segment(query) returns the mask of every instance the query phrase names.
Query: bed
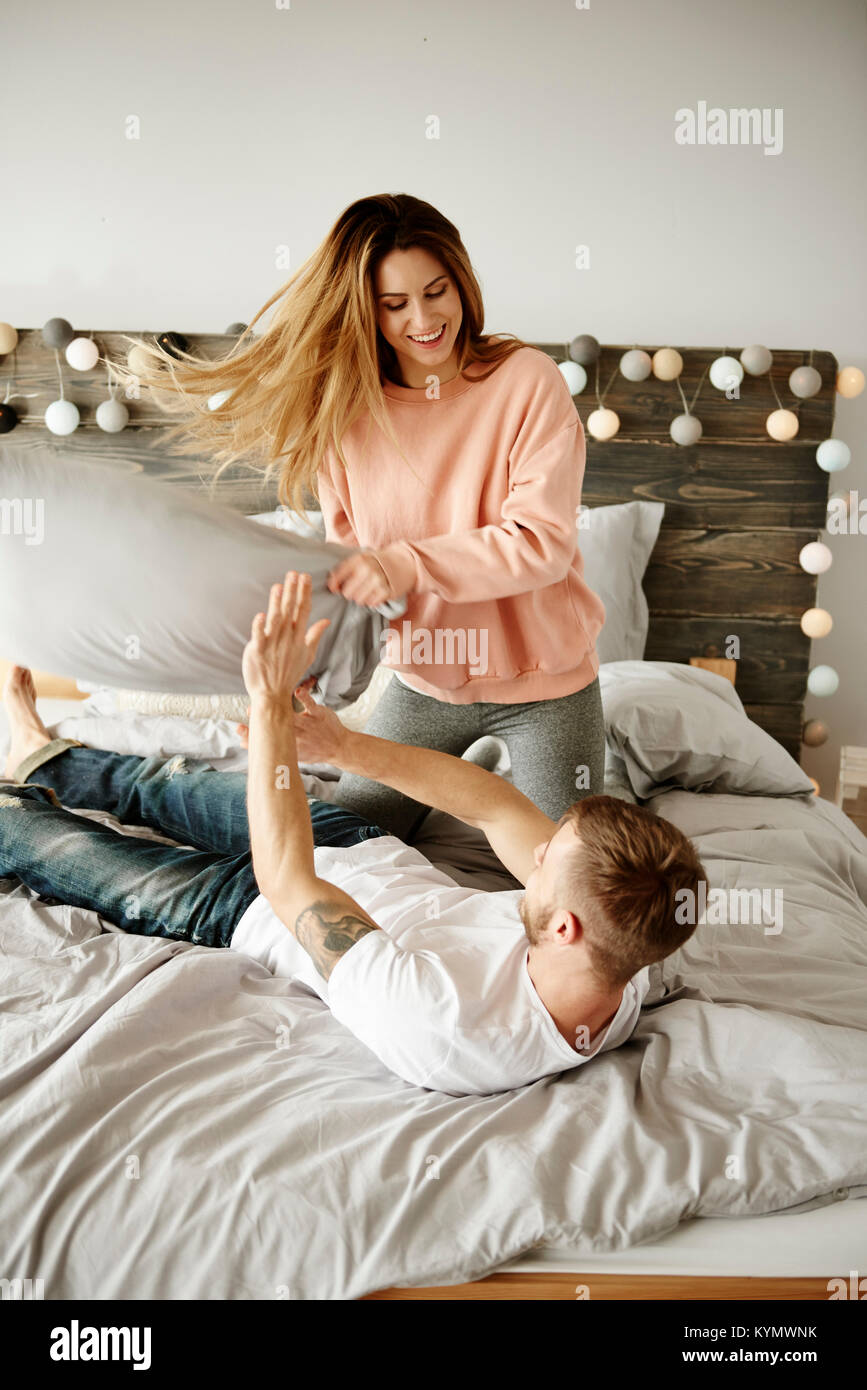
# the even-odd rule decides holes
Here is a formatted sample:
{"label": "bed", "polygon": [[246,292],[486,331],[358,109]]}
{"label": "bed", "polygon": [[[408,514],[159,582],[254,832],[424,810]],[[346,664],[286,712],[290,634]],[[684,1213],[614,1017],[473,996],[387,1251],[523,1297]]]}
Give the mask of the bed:
{"label": "bed", "polygon": [[[583,542],[609,556],[619,534],[634,571],[607,597],[614,648],[600,655],[606,723],[606,791],[648,805],[693,837],[713,885],[729,894],[769,891],[760,919],[701,925],[683,949],[652,970],[651,991],[632,1039],[586,1068],[496,1097],[453,1097],[410,1086],[390,1074],[302,985],[278,979],[236,954],[124,935],[94,914],[36,897],[14,880],[0,880],[2,995],[0,1238],[8,1277],[41,1278],[49,1299],[828,1298],[828,1280],[864,1268],[867,1246],[867,840],[832,803],[816,797],[796,762],[809,647],[796,622],[816,581],[794,574],[797,549],[822,526],[823,488],[803,446],[708,441],[705,452],[634,438],[626,406],[615,405],[627,425],[619,454],[590,445],[584,499],[600,518]],[[105,689],[73,702],[40,702],[54,733],[119,751],[199,756],[227,770],[245,765],[232,720],[143,713]],[[433,811],[414,838],[415,849],[456,881],[510,894],[520,891],[473,831]],[[735,685],[689,662],[734,630],[744,638]],[[467,753],[508,777],[506,749],[489,739]],[[345,717],[361,727],[389,673],[378,672],[373,687]],[[305,769],[308,791],[329,800],[334,771]],[[821,438],[831,433],[828,396],[808,405]],[[704,350],[694,350],[687,367],[699,375]],[[246,494],[240,510],[270,515]],[[776,924],[774,890],[786,907]]]}

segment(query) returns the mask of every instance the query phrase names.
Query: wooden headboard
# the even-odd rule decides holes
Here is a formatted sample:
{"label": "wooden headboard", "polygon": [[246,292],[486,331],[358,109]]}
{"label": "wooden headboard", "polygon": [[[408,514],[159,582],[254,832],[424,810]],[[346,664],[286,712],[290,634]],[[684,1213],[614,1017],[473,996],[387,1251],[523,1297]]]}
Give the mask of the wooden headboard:
{"label": "wooden headboard", "polygon": [[[740,649],[735,686],[749,716],[800,761],[803,705],[812,644],[799,628],[802,613],[815,604],[817,579],[800,568],[799,551],[825,527],[830,477],[815,462],[816,445],[833,433],[837,362],[831,353],[813,351],[811,362],[823,379],[818,395],[798,403],[787,387],[790,372],[807,361],[810,352],[773,350],[773,383],[783,406],[799,414],[799,434],[789,443],[776,442],[766,433],[765,420],[778,407],[767,377],[745,377],[737,400],[729,400],[705,379],[693,410],[704,426],[698,445],[679,447],[669,437],[670,422],[684,409],[675,383],[653,378],[635,385],[616,373],[603,403],[618,413],[622,425],[615,439],[602,444],[587,436],[587,463],[582,499],[590,507],[644,498],[664,502],[666,512],[643,584],[651,613],[644,659],[687,662],[692,656],[725,655],[727,636],[738,636]],[[685,361],[680,383],[689,404],[708,365],[723,352],[721,348],[678,349]],[[632,345],[604,346],[600,357],[599,388],[604,392],[622,354]],[[596,407],[592,368],[585,391],[575,399],[583,422]],[[559,361],[566,357],[564,346],[538,344]],[[741,347],[726,349],[736,357]]]}
{"label": "wooden headboard", "polygon": [[[675,382],[629,383],[615,370],[620,357],[631,345],[603,345],[598,377],[605,405],[617,411],[622,425],[616,438],[603,444],[587,436],[587,466],[581,500],[591,507],[647,498],[665,503],[665,516],[644,582],[651,615],[645,659],[688,662],[692,656],[725,655],[727,637],[736,636],[741,647],[735,686],[751,718],[773,736],[798,760],[811,641],[800,630],[800,614],[815,603],[817,580],[798,565],[799,549],[825,527],[829,477],[815,464],[815,446],[833,433],[837,361],[831,353],[813,351],[811,361],[822,377],[822,390],[812,399],[798,403],[788,390],[789,373],[808,360],[809,350],[773,351],[772,378],[782,404],[800,415],[799,435],[790,443],[775,442],[766,434],[765,419],[777,406],[767,377],[744,378],[738,400],[729,400],[705,378],[693,410],[705,427],[700,444],[681,448],[669,439],[669,422],[684,409]],[[129,401],[131,423],[121,434],[107,435],[95,425],[95,409],[106,396],[106,370],[101,363],[90,373],[76,373],[63,364],[65,395],[81,409],[82,423],[72,436],[54,439],[40,421],[47,403],[58,396],[56,360],[37,330],[20,330],[18,350],[3,366],[15,373],[14,392],[40,392],[35,402],[13,401],[22,419],[8,443],[54,448],[59,455],[87,457],[190,487],[204,476],[200,460],[168,453],[163,436],[175,421],[147,400]],[[216,494],[222,504],[248,514],[276,506],[276,487],[265,488],[253,471],[240,467],[224,472]],[[722,348],[679,349],[685,363],[680,383],[690,404],[708,365]],[[210,357],[226,356],[236,340],[225,336],[186,334],[193,352]],[[125,362],[128,334],[92,331],[104,358]],[[595,371],[590,368],[587,387],[574,401],[584,424],[595,405]],[[535,344],[558,362],[567,358],[566,345]],[[136,329],[129,336],[151,336]]]}

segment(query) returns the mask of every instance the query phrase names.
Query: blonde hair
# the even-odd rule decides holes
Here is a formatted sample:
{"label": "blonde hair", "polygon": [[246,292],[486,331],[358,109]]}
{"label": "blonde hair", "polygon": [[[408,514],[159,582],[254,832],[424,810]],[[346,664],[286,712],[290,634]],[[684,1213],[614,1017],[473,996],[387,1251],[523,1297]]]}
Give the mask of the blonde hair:
{"label": "blonde hair", "polygon": [[[464,311],[455,346],[460,374],[472,363],[488,364],[491,370],[472,374],[472,380],[485,379],[510,353],[529,345],[511,335],[483,335],[484,311],[481,290],[457,228],[431,205],[402,192],[362,198],[346,208],[315,252],[261,308],[227,357],[211,361],[140,339],[127,339],[146,354],[150,367],[135,374],[125,367],[115,368],[120,379],[141,382],[164,412],[185,416],[182,423],[166,431],[166,439],[186,437],[179,454],[205,453],[214,461],[214,486],[225,468],[240,462],[262,472],[267,483],[279,469],[278,495],[282,503],[301,513],[307,504],[307,493],[316,496],[316,476],[327,449],[332,447],[343,468],[347,465],[340,443],[345,432],[365,411],[401,451],[386,410],[381,377],[400,381],[396,355],[377,326],[374,274],[381,259],[392,250],[422,247],[438,258],[456,285]],[[264,313],[277,304],[269,326],[257,337],[251,332]],[[219,391],[231,391],[230,397],[213,410],[207,400]]]}
{"label": "blonde hair", "polygon": [[682,946],[695,930],[695,923],[677,922],[678,892],[686,888],[697,896],[701,880],[707,883],[706,873],[691,840],[675,826],[648,809],[607,795],[591,795],[571,805],[563,821],[573,826],[581,840],[574,852],[563,858],[556,895],[559,904],[572,904],[584,927],[591,968],[607,988],[621,988],[644,966],[661,960]]}

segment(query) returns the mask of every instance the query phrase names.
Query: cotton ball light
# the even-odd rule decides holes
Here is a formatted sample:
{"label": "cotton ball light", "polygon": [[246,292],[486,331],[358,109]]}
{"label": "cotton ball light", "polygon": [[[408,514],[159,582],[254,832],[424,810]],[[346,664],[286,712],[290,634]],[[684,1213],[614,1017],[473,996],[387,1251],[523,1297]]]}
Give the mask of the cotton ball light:
{"label": "cotton ball light", "polygon": [[178,360],[181,353],[189,353],[189,341],[184,335],[169,331],[157,336],[156,343],[165,353]]}
{"label": "cotton ball light", "polygon": [[129,350],[127,357],[127,363],[131,371],[137,376],[147,375],[156,365],[155,361],[144,347],[137,345]]}
{"label": "cotton ball light", "polygon": [[111,398],[102,402],[96,410],[96,422],[99,428],[107,433],[118,433],[125,428],[129,420],[129,410],[122,402],[114,398]]}
{"label": "cotton ball light", "polygon": [[18,422],[18,415],[16,410],[10,405],[4,403],[0,405],[0,435],[8,433],[14,429]]}
{"label": "cotton ball light", "polygon": [[564,361],[556,364],[565,381],[572,396],[579,394],[583,391],[587,383],[587,374],[583,366],[573,361]]}
{"label": "cotton ball light", "polygon": [[847,467],[851,460],[851,450],[842,440],[828,439],[820,443],[816,451],[816,460],[820,468],[829,473],[837,472]]}
{"label": "cotton ball light", "polygon": [[687,446],[697,443],[701,436],[703,428],[700,419],[689,413],[678,415],[673,419],[670,426],[670,434],[673,441],[678,445]]}
{"label": "cotton ball light", "polygon": [[725,391],[740,385],[744,377],[744,369],[742,365],[735,357],[724,355],[714,360],[711,364],[709,370],[709,378],[713,386],[718,390]]}
{"label": "cotton ball light", "polygon": [[821,639],[829,634],[833,626],[833,620],[830,614],[826,610],[814,607],[805,611],[802,615],[800,622],[801,629],[806,636],[812,639]]}
{"label": "cotton ball light", "polygon": [[865,374],[855,366],[846,366],[839,370],[837,375],[836,388],[838,393],[845,398],[855,398],[863,391],[865,384]]}
{"label": "cotton ball light", "polygon": [[752,376],[763,375],[769,371],[773,361],[773,356],[769,349],[762,345],[751,345],[744,348],[740,355],[740,361],[746,372]]}
{"label": "cotton ball light", "polygon": [[45,424],[51,433],[60,436],[70,435],[76,430],[80,422],[80,413],[74,403],[64,399],[60,399],[53,402],[45,409]]}
{"label": "cotton ball light", "polygon": [[569,346],[569,355],[570,359],[584,367],[594,364],[598,360],[601,350],[599,342],[592,334],[582,334],[573,339]]}
{"label": "cotton ball light", "polygon": [[666,347],[658,350],[652,356],[652,370],[657,379],[665,381],[674,380],[679,377],[683,369],[683,360],[681,354],[674,349]]}
{"label": "cotton ball light", "polygon": [[829,727],[822,721],[814,719],[807,722],[804,726],[802,734],[802,742],[810,747],[818,747],[823,745],[829,737]]}
{"label": "cotton ball light", "polygon": [[803,547],[799,553],[799,563],[805,572],[816,575],[824,573],[830,568],[833,558],[830,550],[823,542],[810,542]]}
{"label": "cotton ball light", "polygon": [[839,687],[839,675],[833,667],[826,665],[820,665],[815,667],[809,672],[807,680],[807,688],[812,695],[820,697],[827,697],[835,694]]}
{"label": "cotton ball light", "polygon": [[224,389],[210,396],[207,401],[207,406],[210,411],[214,411],[218,409],[229,399],[232,394],[232,389]]}
{"label": "cotton ball light", "polygon": [[75,335],[74,330],[67,320],[59,317],[55,317],[47,321],[42,329],[42,337],[46,346],[57,349],[62,350],[71,342]]}
{"label": "cotton ball light", "polygon": [[587,421],[587,429],[594,438],[600,441],[607,441],[616,435],[620,427],[620,418],[613,410],[606,408],[599,408],[591,413]]}
{"label": "cotton ball light", "polygon": [[775,440],[785,442],[795,437],[798,433],[799,423],[797,415],[788,409],[778,409],[767,416],[766,425],[767,433]]}
{"label": "cotton ball light", "polygon": [[631,382],[640,382],[646,379],[651,373],[653,365],[651,357],[646,351],[638,349],[632,349],[623,354],[620,360],[619,369],[624,378]]}
{"label": "cotton ball light", "polygon": [[789,388],[796,397],[806,399],[814,396],[821,388],[822,382],[820,373],[813,367],[809,365],[803,365],[793,370],[789,377]]}
{"label": "cotton ball light", "polygon": [[99,351],[95,342],[89,338],[79,337],[72,340],[68,345],[65,352],[67,362],[74,370],[83,371],[89,371],[96,365],[99,359]]}
{"label": "cotton ball light", "polygon": [[11,325],[4,322],[0,322],[0,355],[5,355],[13,351],[17,345],[18,341],[18,331]]}

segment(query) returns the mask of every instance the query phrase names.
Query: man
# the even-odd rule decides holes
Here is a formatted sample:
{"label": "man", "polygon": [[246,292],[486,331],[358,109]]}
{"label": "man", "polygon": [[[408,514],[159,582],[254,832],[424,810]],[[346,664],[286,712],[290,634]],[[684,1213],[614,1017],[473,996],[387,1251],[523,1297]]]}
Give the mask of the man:
{"label": "man", "polygon": [[[306,695],[296,721],[291,696],[313,659],[326,619],[309,629],[310,577],[289,571],[284,584],[272,586],[267,614],[257,614],[242,663],[250,701],[247,779],[177,759],[129,758],[52,738],[36,713],[32,679],[24,668],[14,667],[4,693],[12,734],[5,784],[0,785],[0,873],[13,874],[37,892],[92,909],[125,930],[241,950],[310,986],[381,1062],[408,1082],[454,1094],[490,1094],[560,1073],[624,1041],[634,1028],[647,987],[648,967],[682,945],[694,929],[676,923],[675,893],[686,886],[696,893],[704,871],[688,838],[652,812],[603,796],[587,797],[555,824],[506,781],[460,758],[353,733]],[[526,892],[484,893],[461,888],[401,841],[340,808],[307,800],[298,767],[298,743],[306,757],[363,773],[478,827]],[[181,843],[177,848],[123,835],[64,809],[69,805],[110,810],[121,820],[151,826]]]}

